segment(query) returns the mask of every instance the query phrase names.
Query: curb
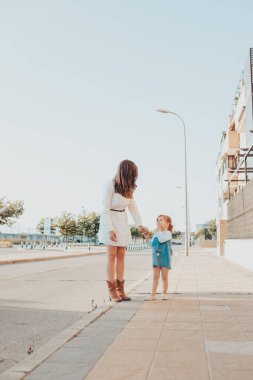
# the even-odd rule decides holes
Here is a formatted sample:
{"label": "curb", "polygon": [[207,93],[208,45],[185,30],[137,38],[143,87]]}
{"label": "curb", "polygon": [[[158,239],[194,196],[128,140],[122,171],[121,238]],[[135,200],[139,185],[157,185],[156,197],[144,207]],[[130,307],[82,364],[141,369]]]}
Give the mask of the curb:
{"label": "curb", "polygon": [[69,255],[41,257],[33,258],[21,259],[17,259],[0,261],[0,265],[17,264],[21,263],[34,262],[45,261],[52,260],[56,260],[69,258],[73,258],[87,256],[97,255],[107,253],[104,251],[105,252],[101,251],[103,252],[94,251],[96,252],[88,253],[84,253]]}
{"label": "curb", "polygon": [[[14,366],[10,368],[5,372],[0,375],[0,380],[21,380],[32,371],[70,340],[76,336],[83,330],[98,319],[101,316],[114,307],[114,303],[108,302],[98,307],[95,311],[94,311],[82,318],[73,323],[72,325],[65,329],[55,337],[50,340],[38,349],[28,357],[25,358],[18,363]],[[145,275],[131,285],[126,289],[129,293],[138,287],[142,282],[146,280],[151,276],[153,272],[151,271]]]}

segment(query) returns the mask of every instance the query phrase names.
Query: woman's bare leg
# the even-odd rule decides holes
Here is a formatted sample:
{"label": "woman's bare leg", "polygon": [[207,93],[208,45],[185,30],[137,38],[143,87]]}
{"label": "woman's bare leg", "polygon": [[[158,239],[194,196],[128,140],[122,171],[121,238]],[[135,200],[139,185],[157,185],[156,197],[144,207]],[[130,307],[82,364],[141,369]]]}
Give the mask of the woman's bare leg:
{"label": "woman's bare leg", "polygon": [[157,291],[159,281],[160,273],[160,268],[158,267],[154,267],[153,270],[153,282],[151,296],[155,296]]}
{"label": "woman's bare leg", "polygon": [[115,276],[115,266],[116,258],[117,246],[113,246],[109,245],[107,247],[107,254],[108,252],[107,259],[107,280],[110,282],[114,282]]}
{"label": "woman's bare leg", "polygon": [[163,285],[163,294],[167,294],[168,290],[168,276],[169,270],[167,268],[163,267],[161,270]]}
{"label": "woman's bare leg", "polygon": [[116,258],[116,276],[118,280],[123,281],[124,277],[124,272],[125,256],[126,248],[124,247],[117,247]]}

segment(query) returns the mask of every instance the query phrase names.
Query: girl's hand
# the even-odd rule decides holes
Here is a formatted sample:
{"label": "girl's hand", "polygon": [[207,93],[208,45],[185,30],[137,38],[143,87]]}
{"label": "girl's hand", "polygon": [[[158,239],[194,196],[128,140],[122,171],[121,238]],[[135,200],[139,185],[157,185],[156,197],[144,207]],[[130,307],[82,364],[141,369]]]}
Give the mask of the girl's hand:
{"label": "girl's hand", "polygon": [[113,230],[109,232],[110,240],[115,241],[113,242],[117,242],[117,238],[116,234],[114,230]]}

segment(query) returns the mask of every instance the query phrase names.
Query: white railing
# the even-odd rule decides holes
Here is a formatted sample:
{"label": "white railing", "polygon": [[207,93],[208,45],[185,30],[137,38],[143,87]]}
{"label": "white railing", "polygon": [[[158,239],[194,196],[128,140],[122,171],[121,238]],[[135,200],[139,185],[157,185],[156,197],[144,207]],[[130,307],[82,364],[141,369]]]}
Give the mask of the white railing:
{"label": "white railing", "polygon": [[151,247],[148,243],[144,242],[132,242],[131,244],[127,245],[126,249],[129,251],[142,250],[151,248]]}

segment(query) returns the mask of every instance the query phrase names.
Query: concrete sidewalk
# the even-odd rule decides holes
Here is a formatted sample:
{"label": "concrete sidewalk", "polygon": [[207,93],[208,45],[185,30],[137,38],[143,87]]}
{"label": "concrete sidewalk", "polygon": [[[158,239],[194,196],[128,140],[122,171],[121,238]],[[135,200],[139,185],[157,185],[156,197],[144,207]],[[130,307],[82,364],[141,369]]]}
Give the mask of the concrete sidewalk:
{"label": "concrete sidewalk", "polygon": [[[145,301],[151,287],[151,277],[141,283],[136,290],[132,292],[133,301],[115,304],[54,353],[33,371],[24,376],[28,380],[83,380],[121,380],[125,379],[140,380],[188,380],[253,379],[253,273],[224,259],[197,249],[192,249],[188,258],[179,253],[173,256],[173,269],[170,274],[170,295],[168,301]],[[15,379],[2,375],[0,379]]]}

